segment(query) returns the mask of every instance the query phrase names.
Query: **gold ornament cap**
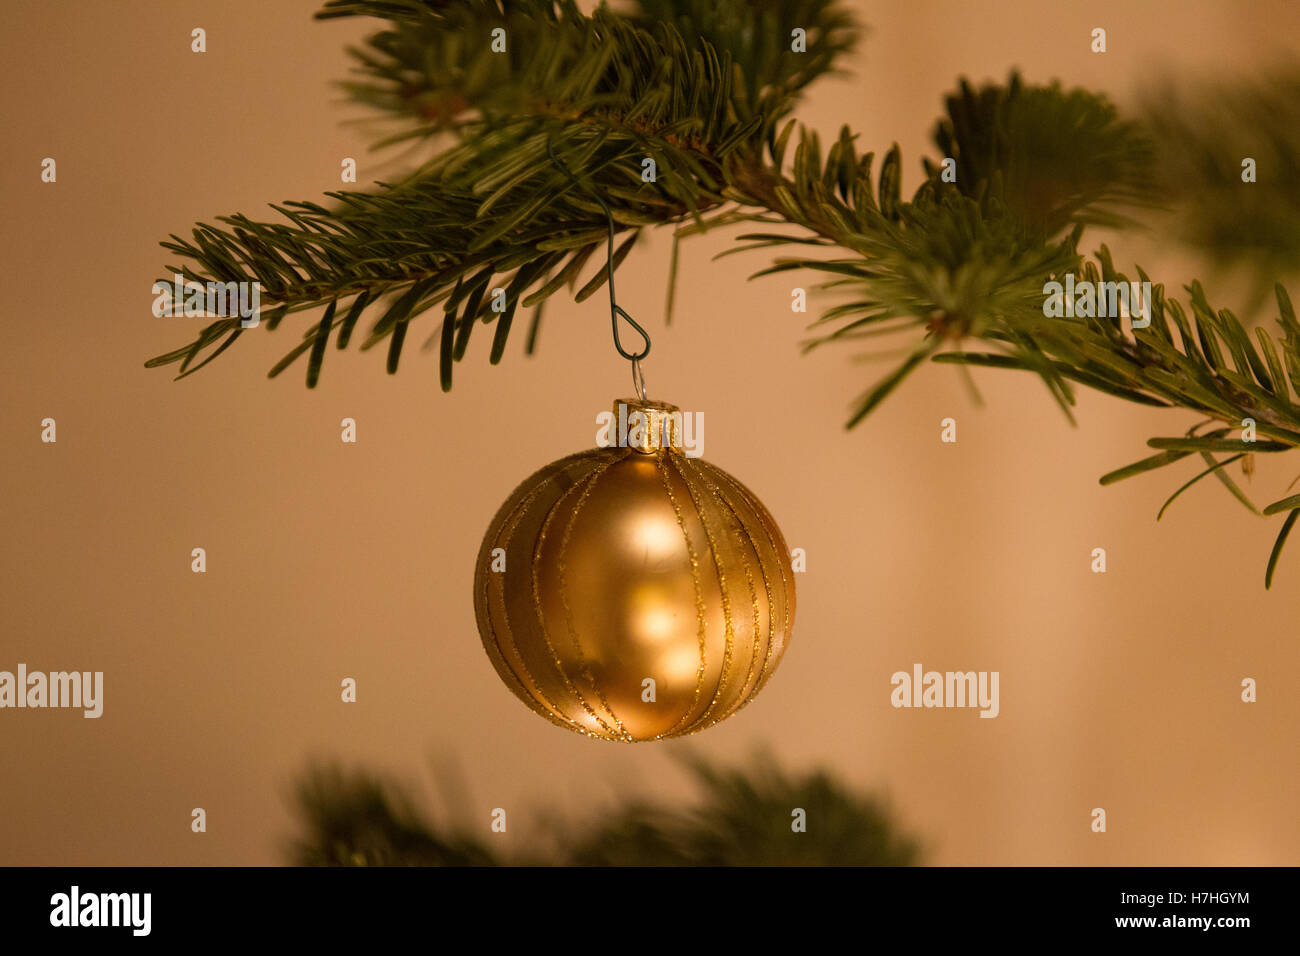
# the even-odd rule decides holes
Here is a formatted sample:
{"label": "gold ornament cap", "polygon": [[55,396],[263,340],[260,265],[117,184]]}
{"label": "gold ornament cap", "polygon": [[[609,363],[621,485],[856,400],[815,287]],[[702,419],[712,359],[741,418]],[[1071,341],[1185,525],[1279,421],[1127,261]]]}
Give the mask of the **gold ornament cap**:
{"label": "gold ornament cap", "polygon": [[624,398],[615,400],[613,411],[619,444],[644,454],[657,454],[663,451],[683,452],[682,428],[682,414],[678,407],[669,403],[632,398]]}

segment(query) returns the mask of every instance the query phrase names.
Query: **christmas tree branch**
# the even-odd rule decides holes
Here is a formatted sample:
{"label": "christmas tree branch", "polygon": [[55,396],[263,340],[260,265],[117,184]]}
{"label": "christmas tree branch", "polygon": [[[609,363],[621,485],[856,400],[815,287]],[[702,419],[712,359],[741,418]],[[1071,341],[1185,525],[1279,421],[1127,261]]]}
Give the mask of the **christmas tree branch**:
{"label": "christmas tree branch", "polygon": [[[291,864],[307,866],[477,866],[512,865],[628,866],[916,865],[926,852],[922,842],[901,827],[889,806],[879,796],[858,792],[826,771],[792,773],[779,766],[771,756],[761,752],[741,766],[718,768],[714,762],[680,749],[674,754],[696,788],[697,798],[684,807],[625,796],[596,822],[568,820],[551,810],[541,816],[541,826],[525,857],[506,855],[473,834],[464,806],[453,805],[441,820],[421,810],[406,786],[364,770],[345,770],[335,764],[311,765],[294,781],[294,808],[302,832],[286,847]],[[795,833],[790,826],[791,807],[815,807],[822,826]]]}
{"label": "christmas tree branch", "polygon": [[[833,70],[857,31],[834,0],[644,0],[625,16],[602,7],[587,17],[570,0],[331,0],[319,16],[379,16],[391,22],[355,53],[359,77],[346,86],[353,98],[399,124],[398,139],[426,140],[434,154],[406,179],[368,191],[330,193],[332,209],[309,201],[273,206],[284,221],[261,222],[236,214],[163,244],[188,263],[170,270],[200,281],[258,282],[273,308],[265,324],[274,330],[288,312],[326,307],[271,375],[307,354],[307,382],[315,385],[330,338],[345,348],[363,312],[378,312],[362,348],[388,343],[388,371],[396,371],[410,321],[440,303],[439,374],[444,390],[479,324],[493,326],[490,361],[501,360],[518,307],[536,307],[566,286],[581,300],[599,290],[606,273],[580,278],[606,236],[604,215],[591,193],[606,197],[622,239],[612,261],[617,268],[646,226],[669,225],[680,238],[726,222],[759,225],[733,251],[797,246],[758,275],[812,271],[829,277],[821,287],[850,295],[815,321],[809,346],[910,333],[901,363],[860,397],[849,421],[858,424],[926,360],[1033,371],[1069,417],[1078,384],[1141,404],[1187,408],[1224,425],[1211,432],[1150,441],[1160,453],[1105,476],[1107,483],[1200,453],[1210,473],[1249,505],[1214,454],[1228,452],[1244,463],[1300,444],[1300,363],[1300,329],[1285,290],[1276,288],[1282,338],[1257,328],[1253,340],[1233,313],[1212,308],[1198,282],[1187,285],[1189,312],[1137,269],[1149,292],[1118,310],[1080,300],[1053,284],[1129,287],[1104,248],[1090,261],[1077,251],[1087,226],[1130,224],[1133,210],[1162,202],[1153,185],[1153,130],[1166,150],[1176,128],[1126,122],[1103,96],[1011,81],[955,91],[934,133],[937,158],[924,161],[925,179],[909,200],[902,197],[900,152],[891,148],[873,175],[874,154],[859,155],[847,126],[823,155],[818,137],[787,118],[805,85]],[[220,318],[187,345],[150,361],[190,374],[226,350],[244,331],[238,318]],[[1269,563],[1269,581],[1300,501],[1287,497],[1262,511],[1288,514]],[[548,158],[552,149],[578,178],[580,189]]]}
{"label": "christmas tree branch", "polygon": [[[586,18],[571,3],[373,2],[328,3],[323,16],[375,13],[395,17],[394,28],[371,37],[369,49],[357,53],[368,81],[350,86],[358,99],[414,118],[421,135],[447,130],[456,141],[404,181],[370,192],[332,192],[333,210],[308,201],[274,206],[289,223],[256,222],[244,216],[223,217],[224,227],[199,224],[189,241],[175,236],[164,246],[194,264],[169,269],[196,281],[259,282],[263,297],[276,305],[266,324],[274,329],[288,312],[328,305],[326,314],[271,374],[309,352],[308,384],[316,383],[329,335],[345,348],[361,312],[389,297],[363,348],[389,341],[388,369],[395,372],[409,321],[441,302],[444,306],[440,373],[444,389],[477,324],[495,324],[490,360],[500,361],[517,306],[536,306],[566,285],[572,288],[605,235],[604,215],[587,190],[606,196],[620,229],[630,232],[614,257],[620,263],[644,226],[700,217],[723,203],[720,163],[745,144],[752,149],[815,71],[825,71],[853,39],[846,16],[828,1],[805,2],[812,58],[794,70],[784,56],[759,55],[764,74],[750,73],[704,40],[690,46],[671,22],[617,16],[602,8]],[[244,329],[229,317],[210,325],[193,343],[151,360],[150,366],[180,363],[180,375],[190,374],[229,346]],[[580,191],[547,158],[548,143],[583,182]],[[603,269],[576,292],[579,301],[596,292],[604,282]],[[505,31],[500,55],[489,45],[495,22]]]}
{"label": "christmas tree branch", "polygon": [[[1068,416],[1075,401],[1071,381],[1141,404],[1191,409],[1230,426],[1200,435],[1150,439],[1160,453],[1102,477],[1106,484],[1199,454],[1209,466],[1176,492],[1160,513],[1191,484],[1213,473],[1251,511],[1260,513],[1222,469],[1229,463],[1300,447],[1300,382],[1300,325],[1284,287],[1275,287],[1282,340],[1258,327],[1253,340],[1233,312],[1212,308],[1199,282],[1187,285],[1190,313],[1138,268],[1147,295],[1122,310],[1099,308],[1100,296],[1080,301],[1086,308],[1052,311],[1046,283],[1068,274],[1089,290],[1132,288],[1130,279],[1116,270],[1105,245],[1093,261],[1084,261],[1075,250],[1086,223],[1119,219],[1108,204],[1129,204],[1143,195],[1145,169],[1140,163],[1116,169],[1090,192],[1073,176],[1063,191],[1050,182],[1016,186],[1008,195],[999,168],[971,189],[943,182],[940,165],[926,164],[931,175],[909,203],[899,200],[896,149],[887,156],[873,190],[870,155],[858,158],[846,129],[823,162],[815,133],[803,133],[788,178],[783,171],[789,127],[772,146],[767,168],[732,178],[744,185],[740,199],[805,228],[812,236],[762,232],[743,236],[754,248],[792,243],[836,246],[858,254],[848,258],[785,257],[758,275],[811,268],[835,276],[822,287],[857,294],[851,301],[827,310],[813,328],[821,333],[811,344],[910,331],[918,333],[902,363],[863,396],[849,423],[858,423],[927,358],[963,365],[1030,370],[1040,375]],[[1265,573],[1270,586],[1280,551],[1292,527],[1300,496],[1289,496],[1264,507],[1263,515],[1286,513]],[[996,352],[942,351],[974,338],[996,348]],[[1102,152],[1119,160],[1144,153],[1110,142]],[[961,143],[948,135],[956,125],[940,124],[939,142],[958,153]],[[1116,125],[1114,138],[1137,135],[1131,127]],[[1004,93],[1009,100],[1018,95],[1015,78]],[[1089,136],[1097,137],[1107,126],[1094,124]],[[1028,194],[1035,204],[1008,201]],[[1069,145],[1086,155],[1087,141]],[[997,128],[1007,133],[1015,128],[1004,120]],[[1213,454],[1236,453],[1222,462]]]}

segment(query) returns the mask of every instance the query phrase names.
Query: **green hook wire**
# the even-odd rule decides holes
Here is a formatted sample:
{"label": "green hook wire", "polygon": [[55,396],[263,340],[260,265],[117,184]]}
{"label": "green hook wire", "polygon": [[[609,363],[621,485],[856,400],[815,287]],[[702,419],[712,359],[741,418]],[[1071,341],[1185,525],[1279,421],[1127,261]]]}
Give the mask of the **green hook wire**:
{"label": "green hook wire", "polygon": [[[640,371],[639,362],[648,356],[651,346],[650,336],[616,301],[614,278],[614,246],[615,226],[610,207],[595,190],[587,189],[606,214],[608,225],[607,280],[609,290],[612,334],[615,347],[620,356],[634,363],[634,379],[640,379],[640,392],[644,399],[644,379]],[[640,335],[645,347],[634,353],[629,353],[621,344],[618,320],[620,316]],[[555,152],[552,140],[548,135],[546,144],[548,156],[575,186],[584,186]]]}

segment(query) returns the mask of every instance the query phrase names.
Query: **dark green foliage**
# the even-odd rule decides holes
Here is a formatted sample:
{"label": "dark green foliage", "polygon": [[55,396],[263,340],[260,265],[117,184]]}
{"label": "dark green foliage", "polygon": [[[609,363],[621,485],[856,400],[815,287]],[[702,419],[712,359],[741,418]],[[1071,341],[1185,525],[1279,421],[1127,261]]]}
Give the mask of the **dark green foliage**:
{"label": "dark green foliage", "polygon": [[[717,769],[697,755],[681,758],[699,788],[700,800],[683,810],[633,799],[593,821],[576,825],[552,818],[540,850],[520,859],[508,859],[465,833],[465,828],[429,823],[416,812],[401,788],[364,772],[317,767],[308,771],[297,786],[297,811],[306,834],[292,845],[291,862],[301,865],[529,865],[674,866],[825,865],[902,866],[920,863],[920,844],[900,832],[886,808],[875,798],[857,794],[824,772],[790,776],[767,757],[756,758],[748,769]],[[794,809],[806,811],[806,832],[793,832]]]}
{"label": "dark green foliage", "polygon": [[[1080,90],[1065,91],[1056,83],[1043,87],[1025,87],[1014,73],[1005,86],[987,85],[977,92],[963,79],[959,91],[946,97],[947,116],[938,124],[933,138],[941,156],[956,159],[957,187],[968,197],[992,192],[1013,217],[1022,221],[1040,238],[1049,238],[1073,227],[1076,223],[1114,225],[1126,223],[1123,209],[1152,202],[1154,185],[1150,145],[1137,124],[1124,121],[1105,97]],[[925,166],[932,179],[937,179],[940,167],[927,160]]]}
{"label": "dark green foliage", "polygon": [[[1144,122],[1154,140],[1159,168],[1173,201],[1171,222],[1162,225],[1162,233],[1192,245],[1218,267],[1240,267],[1252,277],[1256,290],[1248,314],[1270,304],[1274,282],[1300,272],[1300,107],[1300,69],[1291,66],[1251,81],[1204,80],[1168,82],[1145,97]],[[1256,182],[1245,185],[1242,180],[1244,158],[1256,160]]]}
{"label": "dark green foliage", "polygon": [[[219,218],[223,226],[198,225],[189,241],[176,236],[163,245],[191,264],[167,269],[201,280],[261,282],[263,298],[295,311],[341,302],[365,294],[364,309],[387,297],[388,305],[361,348],[388,340],[390,372],[396,369],[406,324],[450,297],[452,361],[462,358],[473,323],[496,323],[490,359],[500,361],[517,306],[534,307],[565,286],[575,288],[584,265],[605,239],[605,219],[592,190],[609,201],[618,230],[631,232],[614,259],[617,266],[642,227],[694,218],[723,203],[723,162],[741,151],[757,154],[775,118],[789,111],[794,94],[852,42],[848,18],[831,2],[805,2],[811,51],[796,63],[778,51],[776,35],[760,37],[745,53],[758,72],[747,74],[728,52],[700,39],[700,30],[717,31],[735,46],[738,2],[716,8],[684,2],[676,19],[691,31],[689,44],[672,24],[644,16],[620,17],[602,7],[588,18],[569,2],[357,2],[341,0],[327,4],[321,16],[376,15],[392,17],[391,27],[372,36],[365,49],[353,51],[362,78],[346,85],[353,97],[407,122],[403,137],[444,135],[445,147],[407,179],[366,192],[330,192],[333,207],[298,201],[272,206],[287,222],[256,222],[242,215]],[[194,359],[228,328],[221,324],[191,346],[153,359],[150,366]],[[311,351],[310,385],[319,374],[323,353],[314,343],[329,330],[314,324],[288,360]],[[583,185],[577,189],[547,157],[548,141]],[[497,24],[507,31],[506,53],[492,53],[489,33]],[[597,292],[606,280],[602,269],[579,289],[578,300]],[[492,312],[492,287],[508,289],[505,313]],[[642,161],[649,157],[659,170],[655,182],[642,182]],[[350,312],[338,342],[345,344],[357,316]],[[447,355],[440,362],[444,387],[450,383]]]}
{"label": "dark green foliage", "polygon": [[[565,861],[575,865],[740,866],[787,865],[820,866],[905,866],[920,863],[920,847],[913,839],[900,835],[885,808],[874,798],[855,794],[823,771],[792,778],[767,759],[759,759],[748,769],[717,769],[698,756],[686,761],[702,792],[702,802],[686,811],[669,810],[652,804],[633,803],[620,811],[607,823],[575,836]],[[807,832],[792,831],[792,808],[806,811]]]}
{"label": "dark green foliage", "polygon": [[312,866],[455,866],[495,864],[496,859],[483,843],[461,833],[435,829],[424,823],[401,789],[364,772],[346,772],[336,767],[314,767],[298,782],[295,794],[296,809],[308,836],[293,843],[290,853],[293,864]]}
{"label": "dark green foliage", "polygon": [[[1000,343],[1016,366],[1037,370],[1067,413],[1074,399],[1065,379],[1071,376],[1043,352],[1035,337],[1048,324],[1042,313],[1044,280],[1082,268],[1076,244],[1086,223],[1117,221],[1114,207],[1143,194],[1148,176],[1145,140],[1101,98],[1053,87],[1025,87],[1014,74],[1006,88],[988,87],[975,94],[966,83],[948,102],[952,114],[940,124],[936,139],[957,161],[957,183],[942,182],[940,164],[926,161],[928,178],[908,202],[899,195],[900,156],[896,146],[886,156],[875,184],[872,180],[873,153],[859,157],[847,126],[823,159],[817,134],[801,132],[787,176],[784,159],[793,127],[789,124],[769,150],[769,162],[760,173],[737,176],[748,188],[737,192],[742,203],[774,210],[785,221],[812,231],[815,237],[768,232],[741,236],[753,248],[788,244],[834,246],[857,253],[850,258],[786,257],[757,275],[790,270],[819,270],[835,276],[821,288],[848,293],[849,301],[827,310],[813,327],[812,345],[924,328],[925,332],[900,366],[861,398],[849,424],[860,421],[925,358],[968,336]],[[1020,160],[998,166],[1017,147],[1044,165],[1060,154],[1072,157],[1067,168],[1105,169],[1108,178],[1050,174]],[[1036,145],[1035,129],[1053,135],[1051,148]],[[1096,370],[1082,370],[1081,381],[1095,386]],[[997,135],[984,129],[981,123],[997,123]],[[751,221],[770,222],[761,213]]]}
{"label": "dark green foliage", "polygon": [[[638,0],[636,17],[641,24],[672,23],[690,46],[707,44],[738,67],[738,85],[744,92],[734,100],[741,117],[762,119],[770,128],[793,108],[795,95],[817,78],[835,71],[841,55],[852,49],[860,29],[838,0]],[[807,30],[805,53],[792,51],[792,30],[797,27]]]}

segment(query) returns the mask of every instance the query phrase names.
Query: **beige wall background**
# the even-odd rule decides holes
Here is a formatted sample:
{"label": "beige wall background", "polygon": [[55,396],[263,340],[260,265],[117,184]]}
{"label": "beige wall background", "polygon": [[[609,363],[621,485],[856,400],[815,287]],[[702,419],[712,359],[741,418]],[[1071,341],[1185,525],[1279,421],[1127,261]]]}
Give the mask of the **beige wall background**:
{"label": "beige wall background", "polygon": [[[384,374],[382,353],[330,352],[318,390],[304,388],[301,369],[269,382],[265,374],[311,319],[252,334],[199,374],[178,383],[142,361],[190,339],[197,319],[154,319],[150,285],[171,259],[156,243],[199,220],[337,189],[341,157],[356,156],[363,184],[391,171],[332,87],[368,23],[312,23],[313,2],[8,3],[0,41],[3,207],[0,385],[0,668],[103,670],[106,687],[102,719],[57,710],[0,711],[0,864],[273,864],[295,825],[284,796],[309,756],[334,756],[409,778],[436,805],[430,761],[454,764],[467,782],[469,819],[486,830],[492,807],[513,813],[501,846],[522,850],[535,835],[531,809],[546,806],[577,822],[599,814],[623,791],[686,801],[691,790],[665,745],[608,745],[564,733],[526,711],[498,681],[477,640],[470,590],[476,548],[497,504],[536,467],[592,443],[594,413],[628,390],[626,366],[612,353],[603,301],[551,302],[536,358],[524,358],[522,332],[495,369],[479,340],[443,396],[433,355],[409,349],[396,378]],[[619,272],[620,302],[654,332],[650,395],[707,413],[706,455],[754,488],[807,557],[794,640],[780,672],[753,706],[688,745],[728,763],[765,744],[791,769],[827,766],[858,787],[879,789],[943,864],[1300,864],[1297,789],[1300,545],[1293,544],[1271,593],[1261,583],[1276,522],[1252,518],[1213,481],[1196,486],[1157,525],[1154,512],[1190,469],[1099,488],[1098,475],[1142,456],[1146,437],[1185,431],[1192,418],[1083,393],[1072,429],[1033,377],[978,373],[987,406],[974,409],[951,368],[926,368],[858,430],[843,431],[850,401],[885,369],[839,348],[800,357],[788,277],[745,281],[768,261],[761,254],[710,261],[730,240],[715,234],[684,245],[676,321],[662,327],[669,238],[660,233]],[[965,2],[858,3],[870,31],[848,75],[818,84],[800,118],[827,133],[850,121],[865,148],[901,143],[911,192],[942,100],[960,76],[1003,80],[1009,70],[1106,91],[1125,103],[1164,66],[1188,77],[1221,76],[1296,55],[1300,8],[1288,3]],[[1001,715],[891,709],[889,675],[918,661],[928,668],[1001,671]],[[1174,287],[1210,270],[1153,237],[1112,242],[1119,262],[1139,261]],[[1264,461],[1251,487],[1266,502],[1295,476]],[[1110,53],[1087,52],[1092,27],[1108,29]],[[1108,549],[1109,573],[1089,573],[1091,548]],[[359,444],[340,444],[338,422],[357,419]],[[1259,703],[1238,701],[1244,676],[1259,679]],[[342,677],[357,678],[359,703],[339,702]],[[939,421],[957,419],[959,443],[940,444]],[[1090,833],[1089,810],[1108,810],[1109,833]],[[191,548],[207,548],[208,574],[190,573]],[[191,808],[207,809],[208,833],[190,833]],[[45,416],[58,419],[57,445],[38,440]],[[190,53],[192,27],[207,29],[208,53]],[[57,158],[58,183],[39,182],[44,156]]]}

